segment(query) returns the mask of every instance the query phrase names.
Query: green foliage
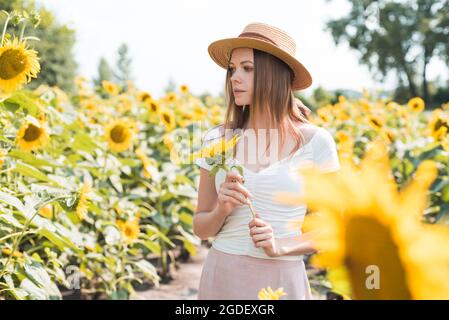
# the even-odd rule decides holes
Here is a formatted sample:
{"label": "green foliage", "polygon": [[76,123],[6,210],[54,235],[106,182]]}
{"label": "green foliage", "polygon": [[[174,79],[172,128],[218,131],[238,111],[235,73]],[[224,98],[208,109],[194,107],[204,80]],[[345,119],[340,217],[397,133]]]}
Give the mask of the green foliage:
{"label": "green foliage", "polygon": [[410,96],[423,96],[424,100],[429,101],[429,96],[427,68],[431,58],[439,58],[445,61],[449,61],[449,44],[447,37],[449,30],[449,2],[445,0],[372,1],[364,0],[348,0],[351,6],[349,14],[343,17],[328,21],[327,26],[337,44],[344,40],[349,44],[350,48],[357,50],[360,54],[360,61],[369,67],[372,72],[381,80],[390,72],[396,73],[400,86],[407,86]]}
{"label": "green foliage", "polygon": [[[37,37],[41,41],[29,41],[29,46],[38,51],[39,53],[41,68],[38,78],[28,85],[30,88],[34,88],[42,84],[46,84],[52,86],[57,86],[67,91],[73,91],[74,87],[73,80],[75,76],[77,65],[73,52],[73,47],[75,43],[75,31],[64,25],[59,24],[52,13],[44,8],[37,10],[41,17],[41,23],[34,29],[27,25],[27,35]],[[37,8],[34,1],[20,0],[0,0],[0,8],[7,11],[17,10],[20,11],[25,10],[29,12],[34,12]],[[11,25],[7,29],[9,33],[18,34],[19,30]],[[3,24],[3,15],[0,20]]]}

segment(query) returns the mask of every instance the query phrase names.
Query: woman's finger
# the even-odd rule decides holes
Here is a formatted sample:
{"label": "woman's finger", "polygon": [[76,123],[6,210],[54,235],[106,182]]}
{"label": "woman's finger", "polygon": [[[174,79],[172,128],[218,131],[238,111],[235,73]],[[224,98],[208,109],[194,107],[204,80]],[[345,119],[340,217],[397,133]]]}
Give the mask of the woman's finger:
{"label": "woman's finger", "polygon": [[273,240],[269,239],[271,240],[266,240],[260,241],[255,244],[256,247],[267,247],[271,246],[271,241]]}
{"label": "woman's finger", "polygon": [[273,234],[271,233],[264,233],[260,234],[256,234],[252,236],[253,242],[259,242],[259,241],[271,239],[273,236]]}
{"label": "woman's finger", "polygon": [[249,224],[250,229],[251,228],[255,226],[258,227],[263,227],[269,225],[261,219],[259,218],[253,218]]}
{"label": "woman's finger", "polygon": [[230,196],[222,194],[223,195],[220,195],[221,200],[223,201],[232,203],[238,206],[243,205],[241,202],[234,198]]}
{"label": "woman's finger", "polygon": [[250,235],[252,236],[256,234],[265,233],[273,232],[270,226],[258,227],[255,226],[250,229]]}
{"label": "woman's finger", "polygon": [[225,182],[235,182],[239,181],[239,182],[243,183],[243,177],[239,174],[235,172],[231,171],[229,171],[226,173],[226,177]]}
{"label": "woman's finger", "polygon": [[235,190],[242,193],[243,194],[247,197],[250,198],[254,198],[252,194],[250,193],[248,189],[243,186],[238,182],[226,182],[222,185],[227,188],[230,189]]}
{"label": "woman's finger", "polygon": [[246,200],[244,196],[240,193],[229,189],[224,189],[220,192],[227,196],[234,198],[235,200],[239,202],[239,204],[246,204]]}

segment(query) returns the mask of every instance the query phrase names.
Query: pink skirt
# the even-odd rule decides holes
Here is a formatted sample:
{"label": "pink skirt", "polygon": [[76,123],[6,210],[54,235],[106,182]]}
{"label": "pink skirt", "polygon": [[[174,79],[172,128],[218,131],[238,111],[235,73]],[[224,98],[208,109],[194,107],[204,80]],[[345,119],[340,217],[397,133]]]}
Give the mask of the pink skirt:
{"label": "pink skirt", "polygon": [[310,287],[306,272],[305,266],[303,261],[296,261],[276,260],[259,258],[243,255],[230,254],[223,252],[211,247],[209,251],[203,267],[199,287],[198,300],[258,300],[258,291],[269,286],[274,290],[282,287],[287,294],[279,298],[282,300],[308,300],[312,299]]}

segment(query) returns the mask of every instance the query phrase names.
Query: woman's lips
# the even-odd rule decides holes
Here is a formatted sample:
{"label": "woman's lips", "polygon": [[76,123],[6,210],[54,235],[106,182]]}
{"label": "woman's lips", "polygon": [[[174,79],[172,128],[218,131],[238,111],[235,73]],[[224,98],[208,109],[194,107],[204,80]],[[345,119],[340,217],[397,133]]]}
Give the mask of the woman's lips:
{"label": "woman's lips", "polygon": [[234,95],[238,95],[245,92],[246,91],[234,91]]}

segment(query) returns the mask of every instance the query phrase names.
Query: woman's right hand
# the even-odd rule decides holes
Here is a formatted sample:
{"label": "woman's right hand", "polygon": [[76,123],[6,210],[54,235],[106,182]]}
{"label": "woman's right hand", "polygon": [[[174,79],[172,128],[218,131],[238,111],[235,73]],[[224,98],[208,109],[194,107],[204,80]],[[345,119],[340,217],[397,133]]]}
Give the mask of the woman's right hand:
{"label": "woman's right hand", "polygon": [[227,216],[232,212],[234,208],[248,203],[248,198],[253,198],[253,196],[242,184],[244,181],[242,176],[235,172],[227,172],[225,182],[222,183],[218,192],[217,208],[219,212]]}

